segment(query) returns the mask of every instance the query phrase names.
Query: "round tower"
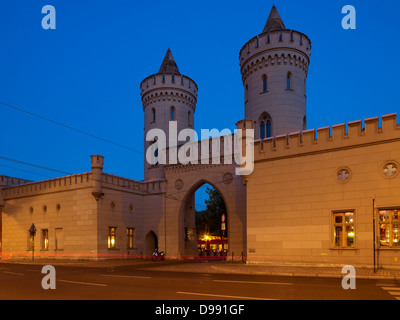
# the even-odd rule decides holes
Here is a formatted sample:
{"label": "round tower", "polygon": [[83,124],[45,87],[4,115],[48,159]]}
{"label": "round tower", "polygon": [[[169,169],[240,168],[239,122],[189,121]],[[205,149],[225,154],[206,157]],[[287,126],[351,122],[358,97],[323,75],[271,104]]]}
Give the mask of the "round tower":
{"label": "round tower", "polygon": [[[196,107],[198,87],[196,83],[190,78],[180,73],[170,49],[168,49],[158,72],[144,79],[140,84],[142,104],[144,113],[144,176],[145,180],[159,179],[164,178],[164,172],[163,165],[159,164],[149,164],[146,158],[146,150],[155,142],[151,141],[146,141],[146,136],[149,130],[156,128],[163,130],[166,136],[167,148],[169,145],[169,121],[176,121],[177,133],[186,128],[190,128],[194,129],[194,115]],[[154,156],[158,157],[158,150],[154,152]]]}
{"label": "round tower", "polygon": [[306,80],[310,61],[311,45],[310,39],[302,33],[286,28],[274,4],[272,8],[262,33],[245,44],[240,51],[239,55],[242,79],[245,92],[245,118],[255,121],[255,139],[261,139],[306,129]]}

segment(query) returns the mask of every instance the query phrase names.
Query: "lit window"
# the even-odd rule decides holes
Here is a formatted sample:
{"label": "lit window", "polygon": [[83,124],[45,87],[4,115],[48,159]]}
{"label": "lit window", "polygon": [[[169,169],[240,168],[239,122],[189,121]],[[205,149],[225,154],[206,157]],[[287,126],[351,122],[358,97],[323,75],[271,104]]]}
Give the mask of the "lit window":
{"label": "lit window", "polygon": [[108,227],[108,247],[109,249],[116,248],[116,227]]}
{"label": "lit window", "polygon": [[399,246],[399,231],[400,227],[399,214],[400,209],[394,209],[390,210],[379,210],[379,223],[380,245],[385,246],[391,246],[389,247]]}
{"label": "lit window", "polygon": [[350,211],[346,211],[344,212],[334,212],[333,214],[334,224],[333,222],[334,228],[334,247],[354,247],[355,232],[354,227],[354,212]]}
{"label": "lit window", "polygon": [[130,249],[134,248],[134,228],[127,228],[127,248]]}
{"label": "lit window", "polygon": [[42,229],[42,250],[48,250],[49,248],[49,244],[48,229]]}

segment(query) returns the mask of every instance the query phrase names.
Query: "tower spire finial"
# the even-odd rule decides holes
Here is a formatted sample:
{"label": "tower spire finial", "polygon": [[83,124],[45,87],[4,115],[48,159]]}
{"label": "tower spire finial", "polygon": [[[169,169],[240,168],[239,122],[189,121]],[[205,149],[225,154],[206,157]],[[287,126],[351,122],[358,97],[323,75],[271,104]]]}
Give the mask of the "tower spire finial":
{"label": "tower spire finial", "polygon": [[175,61],[171,51],[170,48],[168,48],[158,73],[171,74],[180,74],[178,67]]}
{"label": "tower spire finial", "polygon": [[273,5],[266,23],[264,27],[263,33],[268,32],[286,29],[286,28],[283,22],[275,5],[274,3]]}

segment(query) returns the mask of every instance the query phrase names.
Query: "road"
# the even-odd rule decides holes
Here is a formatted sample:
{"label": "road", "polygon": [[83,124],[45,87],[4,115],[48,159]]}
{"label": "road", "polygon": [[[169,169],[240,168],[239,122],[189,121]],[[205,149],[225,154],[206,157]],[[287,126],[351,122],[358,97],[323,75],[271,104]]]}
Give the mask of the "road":
{"label": "road", "polygon": [[400,300],[400,282],[392,280],[370,280],[360,279],[356,280],[356,289],[343,290],[340,278],[283,277],[258,275],[216,274],[162,271],[132,266],[95,268],[62,266],[56,266],[56,289],[44,290],[41,285],[44,276],[41,272],[42,266],[38,265],[10,264],[0,264],[0,300],[107,300],[244,300]]}

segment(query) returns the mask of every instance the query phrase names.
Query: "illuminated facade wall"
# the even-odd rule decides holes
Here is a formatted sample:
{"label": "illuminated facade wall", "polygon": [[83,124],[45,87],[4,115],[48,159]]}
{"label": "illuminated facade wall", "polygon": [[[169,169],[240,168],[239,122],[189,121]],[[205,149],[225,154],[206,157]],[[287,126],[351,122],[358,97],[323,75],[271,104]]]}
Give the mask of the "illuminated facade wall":
{"label": "illuminated facade wall", "polygon": [[247,177],[247,226],[248,262],[260,262],[299,263],[373,265],[373,248],[374,244],[373,229],[375,215],[376,252],[379,265],[388,266],[400,266],[398,259],[400,255],[398,208],[400,211],[400,178],[398,174],[400,159],[400,127],[396,122],[396,114],[382,117],[382,128],[379,127],[379,119],[375,118],[349,123],[347,133],[345,125],[322,128],[316,131],[311,130],[255,142],[255,169],[252,175]]}

